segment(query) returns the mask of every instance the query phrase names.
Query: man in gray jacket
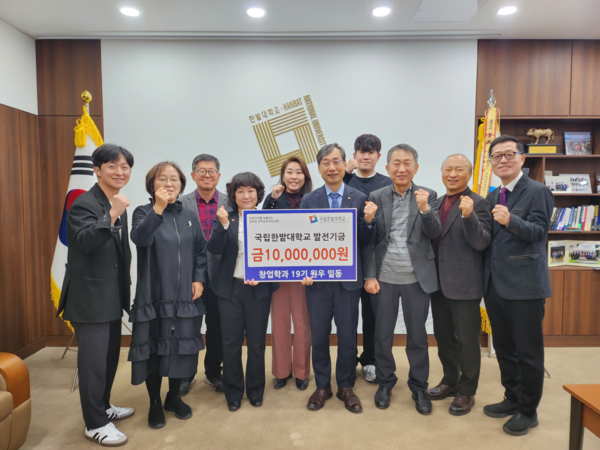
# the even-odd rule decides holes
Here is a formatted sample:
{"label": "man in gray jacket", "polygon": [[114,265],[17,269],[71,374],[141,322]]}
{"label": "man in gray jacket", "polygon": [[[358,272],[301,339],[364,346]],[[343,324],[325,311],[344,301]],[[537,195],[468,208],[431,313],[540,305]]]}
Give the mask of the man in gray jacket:
{"label": "man in gray jacket", "polygon": [[376,407],[387,408],[390,403],[391,391],[397,381],[395,361],[392,352],[394,332],[401,297],[403,314],[407,330],[407,342],[406,351],[410,366],[408,384],[418,412],[422,414],[431,414],[432,406],[426,392],[428,386],[429,364],[427,334],[425,325],[429,308],[429,294],[439,289],[431,240],[441,235],[442,229],[438,215],[438,204],[436,191],[414,185],[412,181],[418,170],[418,152],[406,143],[392,147],[388,152],[386,169],[394,184],[373,192],[368,199],[378,206],[376,215],[377,233],[375,240],[365,250],[364,289],[373,295],[372,299],[377,325],[375,333],[375,350],[377,382],[380,386],[375,396]]}
{"label": "man in gray jacket", "polygon": [[[227,206],[227,196],[216,189],[218,183],[220,179],[220,164],[217,158],[208,154],[201,154],[195,157],[192,166],[192,178],[196,183],[197,189],[192,192],[181,197],[183,207],[194,211],[199,219],[207,241],[210,237],[216,217],[216,213],[221,206]],[[222,339],[218,299],[216,295],[210,287],[211,273],[215,256],[208,253],[207,280],[201,299],[206,309],[206,352],[204,361],[205,371],[205,383],[209,384],[216,392],[223,392],[222,371],[223,354],[222,349]],[[186,395],[190,390],[195,379],[181,381],[180,395]]]}

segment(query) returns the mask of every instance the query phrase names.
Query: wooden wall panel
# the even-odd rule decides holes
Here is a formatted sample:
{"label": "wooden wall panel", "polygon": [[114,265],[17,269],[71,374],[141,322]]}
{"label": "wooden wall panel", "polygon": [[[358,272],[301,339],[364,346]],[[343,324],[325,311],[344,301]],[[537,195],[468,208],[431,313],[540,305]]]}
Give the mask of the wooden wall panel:
{"label": "wooden wall panel", "polygon": [[569,115],[570,107],[571,73],[571,59],[572,41],[568,40],[480,40],[478,44],[478,62],[476,116],[483,116],[486,109],[489,96],[492,88],[502,116],[528,116]]}
{"label": "wooden wall panel", "polygon": [[592,40],[581,41],[575,40],[573,44],[572,69],[571,92],[571,102],[570,111],[571,115],[591,115],[600,116],[600,41]]}
{"label": "wooden wall panel", "polygon": [[100,40],[37,40],[36,45],[36,53],[38,96],[38,116],[51,115],[56,116],[81,115],[83,103],[80,97],[81,93],[86,90],[91,91],[93,98],[93,113],[101,116],[103,111],[102,102],[101,50]]}
{"label": "wooden wall panel", "polygon": [[563,309],[563,299],[564,277],[564,271],[551,271],[550,274],[551,287],[553,296],[546,299],[545,308],[545,316],[543,322],[543,331],[544,335],[562,335]]}
{"label": "wooden wall panel", "polygon": [[[45,173],[53,175],[42,177],[42,191],[48,201],[44,202],[42,210],[45,218],[45,226],[43,230],[44,284],[47,288],[45,298],[47,335],[71,335],[72,333],[62,320],[55,317],[56,312],[50,296],[50,272],[64,205],[64,200],[68,187],[75,149],[74,142],[74,128],[77,120],[81,116],[40,116],[39,120],[40,140],[40,163]],[[102,135],[103,133],[103,124],[102,117],[92,116]],[[91,107],[93,112],[94,100]]]}
{"label": "wooden wall panel", "polygon": [[564,280],[563,330],[563,335],[600,335],[600,303],[598,300],[598,292],[600,292],[600,278],[596,271],[565,271]]}
{"label": "wooden wall panel", "polygon": [[2,195],[2,214],[0,214],[0,235],[2,239],[0,262],[0,326],[0,351],[13,352],[27,345],[26,302],[26,292],[25,287],[28,282],[25,271],[23,225],[23,210],[25,206],[23,202],[19,126],[19,111],[0,104],[0,191]]}
{"label": "wooden wall panel", "polygon": [[43,197],[41,184],[42,176],[39,153],[38,116],[19,111],[20,137],[20,150],[22,169],[22,188],[24,204],[23,213],[24,254],[27,277],[26,289],[27,299],[27,318],[28,344],[45,337],[45,313],[44,300],[50,290],[44,283],[44,274],[45,268],[43,254],[43,242],[42,233],[44,221],[41,206],[47,202],[47,198]]}

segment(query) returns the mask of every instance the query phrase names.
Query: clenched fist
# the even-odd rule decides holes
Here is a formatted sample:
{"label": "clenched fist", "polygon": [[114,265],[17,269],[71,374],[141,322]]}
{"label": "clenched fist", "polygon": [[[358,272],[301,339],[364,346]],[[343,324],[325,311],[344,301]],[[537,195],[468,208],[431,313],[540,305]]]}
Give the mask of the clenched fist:
{"label": "clenched fist", "polygon": [[470,216],[470,215],[473,211],[474,203],[472,199],[468,196],[461,196],[460,198],[461,200],[459,206],[459,208],[462,212],[462,216],[466,218]]}
{"label": "clenched fist", "polygon": [[346,171],[348,174],[352,174],[355,169],[357,169],[358,165],[357,161],[354,159],[349,159],[347,163]]}
{"label": "clenched fist", "polygon": [[113,197],[111,209],[109,213],[111,217],[111,225],[114,225],[117,219],[124,213],[126,208],[130,206],[130,200],[125,195],[119,194]]}
{"label": "clenched fist", "polygon": [[285,189],[283,185],[277,185],[273,187],[272,192],[272,198],[275,200],[279,198],[282,194],[284,190]]}
{"label": "clenched fist", "polygon": [[163,211],[167,207],[169,198],[169,193],[164,187],[160,187],[154,194],[155,199],[155,203],[153,208],[157,215],[162,215]]}
{"label": "clenched fist", "polygon": [[380,286],[377,279],[366,279],[364,285],[364,289],[371,294],[376,294],[380,291]]}
{"label": "clenched fist", "polygon": [[505,206],[500,205],[496,205],[492,211],[493,218],[500,224],[504,226],[506,226],[509,224],[511,216],[509,211],[507,207]]}
{"label": "clenched fist", "polygon": [[423,189],[419,189],[413,194],[415,194],[419,210],[424,214],[428,212],[429,210],[428,200],[429,198],[429,193]]}
{"label": "clenched fist", "polygon": [[365,220],[368,224],[372,222],[375,216],[376,212],[378,208],[376,204],[372,202],[368,201],[365,202],[364,215]]}
{"label": "clenched fist", "polygon": [[228,214],[224,206],[222,206],[218,209],[217,213],[217,217],[222,225],[225,227],[229,222],[228,218]]}

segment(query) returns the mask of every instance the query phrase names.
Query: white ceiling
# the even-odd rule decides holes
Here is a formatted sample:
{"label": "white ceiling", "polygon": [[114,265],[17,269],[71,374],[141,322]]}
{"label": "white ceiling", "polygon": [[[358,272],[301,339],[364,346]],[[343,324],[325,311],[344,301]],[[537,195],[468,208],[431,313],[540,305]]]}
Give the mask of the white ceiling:
{"label": "white ceiling", "polygon": [[[419,8],[422,0],[0,0],[0,19],[34,38],[140,38],[290,38],[294,39],[327,38],[347,39],[366,38],[421,38],[430,36],[455,38],[468,37],[514,39],[600,39],[600,0],[473,0],[482,6],[469,22],[456,22],[449,16],[447,22],[427,23],[413,23],[413,17]],[[370,11],[377,6],[390,6],[393,12],[385,18],[375,18]],[[260,19],[250,18],[245,11],[251,6],[260,6],[266,10],[266,15]],[[123,16],[117,9],[123,6],[131,6],[139,9],[141,13],[137,18]],[[519,8],[518,12],[509,16],[497,16],[498,8],[512,4]],[[466,0],[443,0],[463,4]]]}

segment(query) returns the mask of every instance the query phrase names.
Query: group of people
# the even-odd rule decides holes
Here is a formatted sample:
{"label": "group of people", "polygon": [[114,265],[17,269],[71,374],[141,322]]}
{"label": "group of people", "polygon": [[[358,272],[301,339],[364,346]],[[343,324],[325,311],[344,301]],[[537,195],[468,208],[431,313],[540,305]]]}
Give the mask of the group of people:
{"label": "group of people", "polygon": [[[465,415],[473,409],[480,373],[480,300],[485,299],[505,392],[504,401],[483,407],[485,414],[497,418],[512,416],[502,427],[508,434],[523,435],[538,424],[536,411],[542,396],[544,368],[542,325],[545,298],[551,296],[545,242],[554,203],[550,189],[522,174],[525,151],[519,139],[504,135],[494,140],[489,147],[491,167],[503,184],[483,199],[467,187],[473,172],[469,158],[458,153],[447,157],[440,168],[447,193],[439,198],[436,192],[413,181],[419,170],[418,151],[406,144],[395,145],[386,153],[386,176],[374,171],[381,156],[381,141],[369,133],[356,138],[353,157],[347,161],[345,150],[336,143],[323,146],[317,154],[318,171],[325,185],[314,190],[307,164],[295,156],[283,162],[279,182],[264,199],[262,209],[322,209],[353,208],[357,210],[357,281],[322,282],[305,277],[301,282],[259,282],[245,277],[243,211],[257,209],[265,196],[265,185],[253,172],[237,173],[226,185],[226,193],[216,190],[221,176],[219,159],[204,153],[193,159],[191,176],[197,189],[183,196],[187,178],[176,162],[157,163],[145,176],[150,202],[134,210],[129,234],[127,209],[131,202],[120,192],[130,179],[134,156],[122,147],[106,143],[91,155],[98,184],[75,200],[68,213],[68,263],[58,312],[73,324],[79,346],[78,361],[81,400],[86,438],[106,446],[123,445],[128,438],[111,423],[131,416],[135,411],[110,404],[110,394],[118,363],[122,310],[128,311],[133,330],[129,358],[134,386],[145,382],[150,402],[148,424],[152,429],[166,426],[165,410],[179,419],[190,419],[193,410],[183,401],[196,379],[200,351],[205,348],[205,382],[224,395],[230,412],[240,409],[244,393],[253,407],[262,406],[265,387],[265,344],[269,315],[271,319],[274,389],[282,389],[293,376],[298,390],[308,389],[311,358],[316,388],[308,400],[307,409],[319,411],[332,396],[330,342],[333,319],[337,328],[336,395],[351,413],[362,412],[362,404],[354,389],[359,362],[367,381],[380,385],[374,399],[377,408],[388,409],[397,377],[392,348],[400,301],[407,330],[408,385],[418,413],[431,414],[433,401],[451,397],[450,414]],[[429,363],[426,323],[430,304],[444,378],[433,388],[428,387]],[[137,283],[134,301],[130,308],[130,262],[129,235],[137,248]],[[357,354],[358,312],[362,313],[363,351]],[[166,399],[161,400],[161,381],[169,379]],[[244,375],[241,351],[246,338],[247,361]],[[203,318],[206,324],[206,344],[201,333]]]}

